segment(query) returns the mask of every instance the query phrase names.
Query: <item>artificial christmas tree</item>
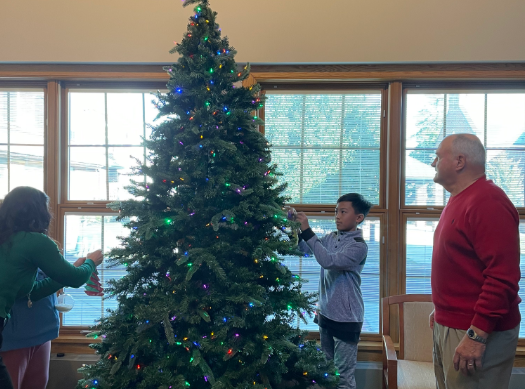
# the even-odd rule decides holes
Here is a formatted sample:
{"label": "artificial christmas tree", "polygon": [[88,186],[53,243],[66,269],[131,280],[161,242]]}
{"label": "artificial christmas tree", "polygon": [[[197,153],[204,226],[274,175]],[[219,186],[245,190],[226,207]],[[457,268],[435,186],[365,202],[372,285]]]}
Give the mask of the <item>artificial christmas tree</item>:
{"label": "artificial christmas tree", "polygon": [[296,329],[297,319],[312,313],[314,296],[301,292],[300,279],[281,264],[281,255],[296,254],[295,244],[289,240],[294,222],[289,221],[283,208],[286,199],[281,195],[285,187],[278,184],[267,141],[257,128],[261,122],[253,113],[264,104],[258,86],[244,87],[238,84],[249,76],[249,66],[238,69],[234,59],[235,51],[221,34],[207,0],[185,0],[184,5],[196,4],[185,38],[172,50],[180,54],[177,63],[165,69],[169,74],[168,93],[157,95],[159,114],[167,119],[153,129],[151,138],[144,142],[150,152],[147,164],[138,168],[136,174],[148,176],[147,183],[136,183],[129,189],[137,199],[110,205],[121,212],[119,218],[129,218],[130,235],[123,240],[123,246],[110,252],[111,264],[127,266],[127,275],[112,283],[105,293],[119,301],[119,308],[105,316],[90,335],[103,341],[92,346],[101,357],[99,363],[83,368],[84,379],[79,382],[79,388],[160,388],[249,388],[307,387],[318,384],[324,387],[334,387],[336,380],[332,365],[327,362],[315,342],[305,340],[305,333]]}

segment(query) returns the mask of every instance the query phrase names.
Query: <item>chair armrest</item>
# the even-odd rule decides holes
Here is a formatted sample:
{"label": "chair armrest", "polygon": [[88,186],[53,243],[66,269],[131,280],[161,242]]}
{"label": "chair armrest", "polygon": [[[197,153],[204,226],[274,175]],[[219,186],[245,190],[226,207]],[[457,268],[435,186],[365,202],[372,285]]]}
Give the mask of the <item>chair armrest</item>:
{"label": "chair armrest", "polygon": [[393,341],[389,335],[383,335],[383,372],[384,386],[390,389],[397,389],[397,356],[394,345]]}
{"label": "chair armrest", "polygon": [[390,336],[388,335],[383,335],[383,343],[385,355],[388,362],[394,362],[394,360],[397,366],[397,355],[395,349],[394,344]]}

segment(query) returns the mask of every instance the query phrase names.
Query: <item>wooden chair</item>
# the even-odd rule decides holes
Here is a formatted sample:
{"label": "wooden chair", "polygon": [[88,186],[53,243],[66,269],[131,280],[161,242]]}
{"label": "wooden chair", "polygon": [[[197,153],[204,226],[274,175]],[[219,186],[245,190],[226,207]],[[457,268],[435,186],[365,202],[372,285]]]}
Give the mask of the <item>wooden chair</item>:
{"label": "wooden chair", "polygon": [[[433,334],[429,327],[429,316],[433,309],[432,299],[431,295],[419,294],[386,297],[382,299],[383,315],[382,319],[383,347],[383,388],[394,389],[435,389],[436,384],[432,359],[433,341]],[[396,355],[395,347],[390,334],[390,307],[395,304],[399,306],[399,355]]]}

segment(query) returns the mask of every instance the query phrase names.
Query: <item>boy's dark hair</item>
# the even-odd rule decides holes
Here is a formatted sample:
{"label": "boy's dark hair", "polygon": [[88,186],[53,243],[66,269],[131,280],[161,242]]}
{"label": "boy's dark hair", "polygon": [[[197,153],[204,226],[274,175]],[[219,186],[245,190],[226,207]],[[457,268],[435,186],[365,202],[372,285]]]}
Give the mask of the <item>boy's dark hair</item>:
{"label": "boy's dark hair", "polygon": [[355,193],[349,193],[340,197],[337,201],[337,203],[344,202],[344,201],[351,202],[354,210],[357,214],[363,214],[365,219],[368,214],[373,204],[365,199],[361,194]]}

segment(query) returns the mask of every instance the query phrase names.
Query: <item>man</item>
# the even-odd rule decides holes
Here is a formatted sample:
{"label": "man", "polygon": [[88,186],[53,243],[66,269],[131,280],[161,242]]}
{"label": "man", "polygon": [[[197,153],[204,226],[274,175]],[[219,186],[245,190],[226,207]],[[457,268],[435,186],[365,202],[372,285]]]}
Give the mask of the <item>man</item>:
{"label": "man", "polygon": [[435,310],[430,317],[430,325],[434,334],[434,365],[438,389],[481,389],[508,388],[519,334],[520,313],[518,306],[521,300],[518,296],[520,275],[519,218],[517,211],[504,192],[485,176],[485,150],[478,137],[468,134],[459,134],[446,137],[436,151],[436,157],[432,165],[436,171],[434,181],[444,187],[452,196],[443,211],[435,232],[432,262],[432,293]]}

